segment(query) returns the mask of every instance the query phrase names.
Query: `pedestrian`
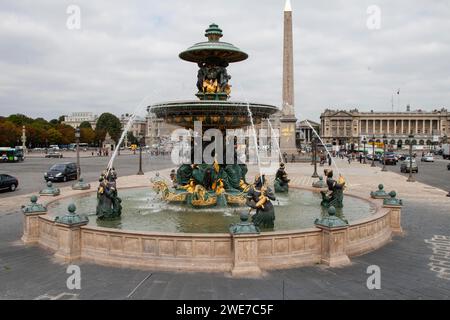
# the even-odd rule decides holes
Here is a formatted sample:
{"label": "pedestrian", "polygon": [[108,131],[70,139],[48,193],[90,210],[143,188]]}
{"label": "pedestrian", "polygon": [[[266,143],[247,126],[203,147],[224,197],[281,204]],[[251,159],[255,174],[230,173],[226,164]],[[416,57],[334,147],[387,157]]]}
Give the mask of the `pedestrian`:
{"label": "pedestrian", "polygon": [[331,156],[329,154],[327,155],[328,159],[328,165],[331,166],[332,162]]}
{"label": "pedestrian", "polygon": [[360,151],[359,156],[359,162],[362,163],[362,158],[363,160],[362,154]]}

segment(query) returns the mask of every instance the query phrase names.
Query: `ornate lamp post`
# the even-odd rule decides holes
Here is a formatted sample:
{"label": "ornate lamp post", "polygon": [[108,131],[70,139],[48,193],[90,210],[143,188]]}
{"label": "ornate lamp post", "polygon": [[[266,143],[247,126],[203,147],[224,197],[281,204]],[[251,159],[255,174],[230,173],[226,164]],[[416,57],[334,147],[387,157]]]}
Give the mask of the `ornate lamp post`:
{"label": "ornate lamp post", "polygon": [[412,152],[413,140],[414,136],[411,132],[408,137],[409,139],[409,176],[407,180],[407,182],[415,182],[415,180],[412,174]]}
{"label": "ornate lamp post", "polygon": [[22,134],[21,138],[23,151],[25,154],[26,148],[26,132],[25,125],[23,125],[22,130]]}
{"label": "ornate lamp post", "polygon": [[139,172],[138,170],[137,175],[144,175],[144,173],[142,169],[142,140],[143,138],[140,134],[139,136]]}
{"label": "ornate lamp post", "polygon": [[386,166],[386,146],[388,142],[386,134],[384,134],[383,137],[383,164],[382,171],[387,171]]}
{"label": "ornate lamp post", "polygon": [[75,131],[76,143],[77,161],[77,180],[80,178],[81,174],[80,159],[79,155],[79,151],[80,133],[80,129],[78,126]]}
{"label": "ornate lamp post", "polygon": [[372,138],[372,160],[371,167],[375,167],[375,162],[374,164],[375,158],[375,135],[373,135]]}
{"label": "ornate lamp post", "polygon": [[366,164],[366,145],[367,141],[365,137],[363,141],[362,140],[364,147],[363,152],[363,156],[364,160],[363,158],[363,163]]}
{"label": "ornate lamp post", "polygon": [[317,172],[317,139],[318,138],[314,137],[312,142],[313,144],[313,155],[314,171],[311,177],[316,178],[320,177],[319,176]]}

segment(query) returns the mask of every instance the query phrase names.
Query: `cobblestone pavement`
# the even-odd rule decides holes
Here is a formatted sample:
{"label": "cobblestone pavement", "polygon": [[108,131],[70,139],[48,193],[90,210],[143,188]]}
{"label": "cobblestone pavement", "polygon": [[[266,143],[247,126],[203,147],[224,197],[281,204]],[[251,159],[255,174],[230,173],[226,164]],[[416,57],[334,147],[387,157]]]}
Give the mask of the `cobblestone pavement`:
{"label": "cobblestone pavement", "polygon": [[[446,192],[438,188],[420,183],[405,183],[404,177],[392,172],[381,172],[379,168],[371,168],[358,164],[349,165],[338,161],[338,167],[349,183],[349,192],[364,196],[380,182],[385,184],[387,190],[396,189],[405,204],[402,211],[402,224],[405,236],[395,238],[383,248],[362,256],[351,258],[352,265],[341,268],[329,268],[321,265],[268,272],[262,279],[233,279],[229,274],[215,273],[182,273],[105,267],[82,261],[77,262],[81,269],[81,290],[69,290],[65,283],[70,275],[66,273],[67,265],[54,260],[52,253],[36,246],[25,246],[20,242],[22,216],[18,207],[25,200],[25,196],[7,198],[8,202],[0,206],[0,299],[233,299],[428,299],[450,299],[450,282],[448,278],[450,226],[450,198],[445,197]],[[311,166],[307,164],[288,164],[287,169],[296,184],[310,185]],[[368,277],[367,268],[375,264],[381,269],[381,289],[368,290],[367,285]],[[118,185],[145,184],[152,174],[141,177],[123,177]],[[167,175],[169,170],[163,170],[160,175]]]}

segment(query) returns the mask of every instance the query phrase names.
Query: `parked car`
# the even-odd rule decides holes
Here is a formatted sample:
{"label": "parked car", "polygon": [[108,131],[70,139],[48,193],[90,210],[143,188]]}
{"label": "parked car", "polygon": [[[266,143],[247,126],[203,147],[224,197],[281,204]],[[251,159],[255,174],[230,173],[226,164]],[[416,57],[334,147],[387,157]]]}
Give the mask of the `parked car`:
{"label": "parked car", "polygon": [[55,151],[50,151],[49,153],[45,155],[45,158],[63,158],[63,154],[61,152]]}
{"label": "parked car", "polygon": [[384,163],[387,165],[396,165],[397,163],[397,159],[394,153],[392,152],[386,152],[386,153],[382,158],[382,163],[386,162]]}
{"label": "parked car", "polygon": [[402,162],[400,168],[400,172],[407,173],[411,172],[409,171],[411,170],[414,174],[414,172],[418,173],[418,166],[414,158],[413,160],[412,158],[412,162],[410,162],[410,158],[408,157]]}
{"label": "parked car", "polygon": [[6,190],[15,191],[19,183],[18,184],[18,179],[10,175],[6,174],[0,174],[0,190]]}
{"label": "parked car", "polygon": [[61,181],[65,182],[71,179],[76,179],[77,177],[77,167],[75,163],[71,162],[67,162],[65,163],[58,163],[53,165],[48,171],[44,173],[44,179],[47,181]]}
{"label": "parked car", "polygon": [[430,153],[428,153],[421,157],[421,161],[424,162],[434,162],[434,158],[432,154]]}

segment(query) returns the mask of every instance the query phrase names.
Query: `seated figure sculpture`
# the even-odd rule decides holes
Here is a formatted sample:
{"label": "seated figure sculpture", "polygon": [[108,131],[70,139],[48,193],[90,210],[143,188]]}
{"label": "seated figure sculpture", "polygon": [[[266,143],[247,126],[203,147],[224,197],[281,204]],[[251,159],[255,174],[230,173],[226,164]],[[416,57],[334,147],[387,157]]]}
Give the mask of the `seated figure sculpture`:
{"label": "seated figure sculpture", "polygon": [[249,190],[247,194],[247,200],[246,204],[250,207],[250,210],[255,209],[256,213],[252,217],[252,221],[257,227],[266,228],[273,228],[274,224],[275,216],[274,207],[271,201],[276,200],[275,196],[271,189],[266,185],[265,176],[257,175],[255,179],[255,183]]}
{"label": "seated figure sculpture", "polygon": [[333,179],[333,170],[326,170],[325,173],[327,177],[326,184],[327,182],[328,191],[321,191],[322,198],[321,205],[326,208],[333,206],[336,208],[343,208],[343,191],[345,187],[345,182],[344,177],[340,176],[337,181]]}
{"label": "seated figure sculpture", "polygon": [[285,164],[280,162],[280,166],[276,174],[276,175],[274,183],[274,188],[276,193],[284,193],[288,192],[290,179],[288,179],[287,174],[285,170]]}
{"label": "seated figure sculpture", "polygon": [[99,219],[107,220],[111,220],[116,219],[120,217],[122,208],[121,203],[122,200],[118,197],[118,191],[117,193],[116,183],[117,175],[113,167],[109,172],[107,171],[103,172],[99,180],[100,183],[97,190],[97,203],[96,214]]}

